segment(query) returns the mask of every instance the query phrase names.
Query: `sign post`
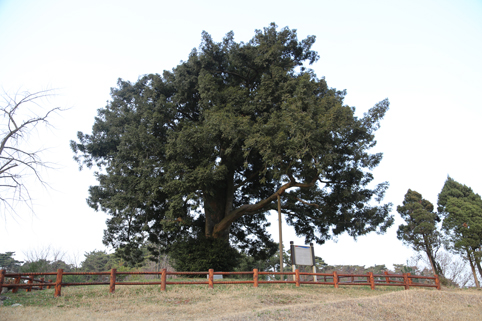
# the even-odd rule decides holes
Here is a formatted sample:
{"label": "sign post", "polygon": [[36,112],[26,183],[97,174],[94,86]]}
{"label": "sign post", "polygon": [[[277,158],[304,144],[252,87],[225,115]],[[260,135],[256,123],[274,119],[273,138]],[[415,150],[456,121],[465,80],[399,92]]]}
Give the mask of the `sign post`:
{"label": "sign post", "polygon": [[[316,273],[316,267],[314,251],[313,245],[311,242],[309,246],[294,245],[294,241],[290,241],[291,258],[293,273],[296,269],[296,265],[307,265],[312,267],[312,273]],[[314,281],[317,282],[317,275],[314,276]]]}
{"label": "sign post", "polygon": [[[279,229],[279,242],[280,262],[280,272],[283,273],[283,253],[282,234],[282,226],[281,207],[280,196],[278,193],[277,197],[278,199],[278,209]],[[284,276],[282,273],[280,276],[281,281],[282,280],[284,280]]]}

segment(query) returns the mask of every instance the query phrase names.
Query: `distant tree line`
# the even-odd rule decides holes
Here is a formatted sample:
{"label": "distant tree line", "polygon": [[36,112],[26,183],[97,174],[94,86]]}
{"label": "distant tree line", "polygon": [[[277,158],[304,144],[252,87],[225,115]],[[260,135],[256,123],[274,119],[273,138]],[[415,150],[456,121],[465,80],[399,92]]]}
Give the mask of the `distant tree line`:
{"label": "distant tree line", "polygon": [[[144,248],[144,252],[148,257],[136,266],[131,266],[115,253],[110,254],[105,251],[99,251],[97,250],[84,253],[84,260],[78,265],[65,262],[64,259],[65,253],[61,252],[53,252],[52,259],[37,256],[32,259],[32,255],[24,262],[13,259],[15,252],[0,253],[0,269],[5,269],[9,272],[18,272],[22,273],[35,272],[53,272],[60,268],[64,269],[65,272],[103,272],[115,268],[119,271],[159,271],[163,268],[168,268],[168,270],[174,270],[170,263],[177,267],[184,267],[188,264],[184,262],[177,263],[166,255],[160,265],[152,260],[148,251]],[[421,274],[427,271],[418,271],[416,267],[411,267],[403,265],[395,265],[395,269],[391,271],[384,265],[376,265],[372,267],[368,267],[355,265],[328,265],[321,257],[315,256],[315,264],[317,272],[328,273],[335,271],[342,273],[349,273],[364,274],[370,271],[376,274],[380,274],[386,271],[393,273],[402,273],[409,272]],[[256,268],[260,271],[265,271],[280,272],[279,252],[265,260],[256,260],[253,256],[249,256],[243,253],[236,255],[236,264],[235,271],[251,271]],[[109,278],[107,276],[67,276],[67,282],[73,282],[98,281]],[[288,250],[283,252],[284,271],[291,272],[292,268],[291,261],[291,252]],[[197,265],[188,269],[179,269],[179,271],[206,271],[210,268]],[[302,271],[311,272],[312,267],[304,266],[296,266]],[[200,261],[194,260],[192,264]],[[277,276],[273,278],[279,279],[281,277]],[[260,277],[266,279],[266,275]]]}
{"label": "distant tree line", "polygon": [[[147,255],[137,264],[130,264],[120,257],[118,253],[108,253],[105,251],[96,250],[84,253],[84,259],[80,264],[74,263],[68,263],[71,259],[66,258],[67,253],[59,250],[53,250],[49,247],[42,250],[26,253],[27,260],[23,261],[19,261],[14,258],[15,252],[10,252],[0,253],[0,269],[4,269],[9,273],[48,272],[54,272],[58,269],[62,269],[66,272],[104,272],[114,268],[121,272],[137,271],[142,270],[155,271],[159,271],[163,268],[168,268],[172,270],[172,268],[169,264],[169,257],[164,257],[159,261],[153,260],[146,248],[142,251]],[[97,276],[90,275],[86,276],[64,276],[65,282],[77,282],[98,281],[108,278],[108,276]]]}

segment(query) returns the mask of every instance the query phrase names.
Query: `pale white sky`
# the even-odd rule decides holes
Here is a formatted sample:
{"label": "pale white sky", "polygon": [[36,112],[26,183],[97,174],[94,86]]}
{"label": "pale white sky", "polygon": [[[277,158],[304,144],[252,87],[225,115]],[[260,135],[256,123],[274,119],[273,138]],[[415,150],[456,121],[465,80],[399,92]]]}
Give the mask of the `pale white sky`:
{"label": "pale white sky", "polygon": [[[374,152],[384,152],[384,159],[375,172],[376,182],[389,181],[390,186],[384,201],[393,203],[396,222],[386,235],[369,234],[354,241],[346,235],[315,249],[315,254],[330,264],[354,264],[363,265],[405,263],[413,252],[396,239],[396,230],[401,221],[395,210],[410,187],[435,204],[447,175],[482,194],[481,156],[482,84],[482,2],[477,0],[335,1],[236,1],[110,1],[0,0],[0,86],[9,93],[20,89],[32,91],[55,88],[58,95],[43,103],[46,108],[61,106],[70,109],[50,119],[55,128],[36,132],[28,143],[32,146],[49,147],[43,159],[56,163],[57,169],[44,172],[44,178],[52,186],[48,191],[32,183],[31,192],[35,200],[34,215],[22,206],[17,209],[17,218],[0,212],[0,252],[15,251],[20,260],[28,250],[51,246],[82,256],[84,252],[104,248],[101,241],[107,215],[94,212],[85,202],[89,185],[96,183],[91,170],[79,172],[68,143],[76,137],[77,130],[90,134],[97,108],[103,108],[118,78],[135,81],[140,75],[170,70],[187,57],[192,48],[199,46],[203,29],[210,33],[217,42],[232,29],[237,41],[249,41],[256,30],[268,26],[270,22],[297,29],[300,40],[311,34],[318,38],[314,46],[322,58],[313,67],[319,78],[325,76],[330,86],[348,91],[346,103],[357,108],[360,115],[379,101],[389,97],[391,107],[377,134],[378,144]],[[304,240],[295,238],[293,229],[285,225],[283,231],[285,248],[291,239],[302,246]],[[277,215],[272,215],[272,236],[278,241]]]}

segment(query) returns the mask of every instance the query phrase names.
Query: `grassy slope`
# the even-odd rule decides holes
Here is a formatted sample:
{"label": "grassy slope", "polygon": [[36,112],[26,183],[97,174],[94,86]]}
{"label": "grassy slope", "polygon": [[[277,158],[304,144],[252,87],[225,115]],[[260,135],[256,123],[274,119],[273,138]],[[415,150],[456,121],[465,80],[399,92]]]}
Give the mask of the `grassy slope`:
{"label": "grassy slope", "polygon": [[[477,320],[482,320],[482,291],[470,290],[442,290],[444,291],[416,289],[405,291],[400,288],[380,287],[373,291],[365,287],[344,287],[337,289],[327,286],[317,286],[303,285],[299,288],[289,285],[262,285],[257,289],[247,285],[217,285],[213,291],[204,286],[174,286],[170,285],[165,293],[160,292],[158,286],[118,286],[114,295],[108,294],[108,286],[97,286],[62,288],[62,298],[53,299],[53,290],[36,291],[29,293],[22,291],[16,294],[6,294],[9,298],[0,309],[0,320],[183,320],[187,319],[196,320],[272,320],[287,319],[310,320]],[[22,307],[10,307],[14,303],[21,303]]]}

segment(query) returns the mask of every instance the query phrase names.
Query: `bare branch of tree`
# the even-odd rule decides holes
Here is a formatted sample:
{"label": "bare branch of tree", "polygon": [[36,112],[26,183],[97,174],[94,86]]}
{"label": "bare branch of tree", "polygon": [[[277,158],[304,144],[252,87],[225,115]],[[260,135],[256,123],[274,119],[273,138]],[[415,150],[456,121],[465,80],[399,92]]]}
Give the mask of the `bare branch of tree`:
{"label": "bare branch of tree", "polygon": [[34,262],[42,260],[56,262],[54,261],[64,260],[68,252],[62,250],[59,248],[55,248],[50,245],[42,247],[34,248],[29,250],[23,253],[26,259],[26,262]]}
{"label": "bare branch of tree", "polygon": [[[463,258],[458,255],[445,251],[441,250],[437,256],[437,263],[439,263],[443,275],[446,279],[462,288],[474,285],[472,273],[471,272],[467,265],[467,262]],[[416,265],[418,269],[422,270],[425,268],[429,269],[431,273],[433,273],[430,262],[426,255],[419,252],[411,258],[413,265]]]}
{"label": "bare branch of tree", "polygon": [[45,187],[49,185],[42,179],[41,170],[47,168],[52,168],[49,164],[43,161],[40,156],[42,149],[33,150],[26,144],[29,140],[33,132],[38,125],[50,126],[49,118],[53,114],[63,110],[58,107],[47,109],[43,108],[41,104],[42,100],[54,95],[52,90],[45,90],[33,93],[27,92],[17,93],[10,95],[4,91],[0,97],[4,100],[0,102],[0,202],[3,206],[4,211],[0,213],[4,215],[6,213],[16,214],[15,208],[18,203],[25,203],[32,210],[32,200],[26,184],[26,177],[32,176]]}

